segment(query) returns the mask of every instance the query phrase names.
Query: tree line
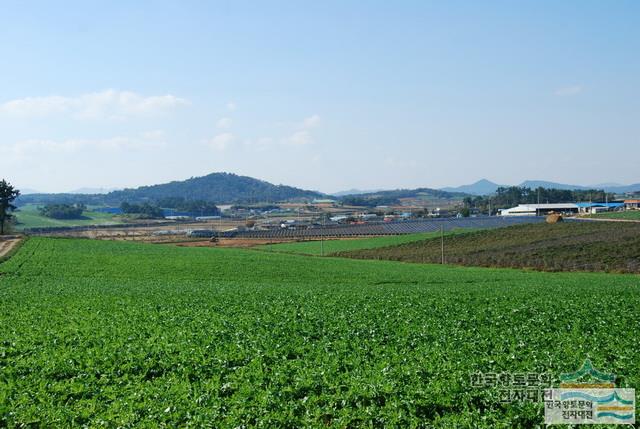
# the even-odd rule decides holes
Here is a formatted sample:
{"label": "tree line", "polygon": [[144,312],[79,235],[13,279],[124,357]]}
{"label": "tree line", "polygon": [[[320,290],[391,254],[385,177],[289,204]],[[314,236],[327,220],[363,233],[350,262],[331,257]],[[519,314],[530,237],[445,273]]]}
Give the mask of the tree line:
{"label": "tree line", "polygon": [[523,204],[530,204],[588,202],[598,202],[613,201],[616,194],[607,193],[603,190],[594,189],[590,190],[574,190],[552,189],[540,187],[533,189],[526,187],[513,186],[511,187],[499,187],[493,195],[481,196],[468,196],[463,199],[464,208],[475,209],[483,213],[494,213],[500,208],[507,208]]}
{"label": "tree line", "polygon": [[139,204],[124,202],[119,206],[124,214],[136,214],[146,218],[160,218],[164,217],[164,209],[170,209],[179,212],[202,216],[215,216],[220,214],[220,210],[215,203],[202,200],[190,200],[180,197],[172,197],[170,198],[164,198],[152,203],[147,202]]}
{"label": "tree line", "polygon": [[50,204],[43,207],[39,208],[39,212],[44,216],[55,219],[78,219],[82,218],[82,214],[86,209],[86,205],[79,203],[77,204]]}

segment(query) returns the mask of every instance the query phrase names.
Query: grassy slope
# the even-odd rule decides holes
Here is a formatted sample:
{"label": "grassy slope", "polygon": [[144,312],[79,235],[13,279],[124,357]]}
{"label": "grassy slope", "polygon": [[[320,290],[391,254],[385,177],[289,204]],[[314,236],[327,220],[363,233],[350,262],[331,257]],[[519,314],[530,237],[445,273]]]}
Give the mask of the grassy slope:
{"label": "grassy slope", "polygon": [[325,427],[414,427],[431,423],[431,427],[528,428],[542,422],[542,404],[500,404],[496,391],[471,387],[468,373],[478,371],[566,372],[575,370],[588,355],[597,367],[621,375],[626,386],[640,388],[640,345],[632,328],[640,325],[640,286],[636,276],[577,273],[543,273],[322,258],[231,249],[175,248],[129,243],[32,238],[0,270],[0,427],[38,421],[41,427],[92,426],[121,427]]}
{"label": "grassy slope", "polygon": [[640,220],[640,210],[627,210],[629,211],[615,212],[610,212],[596,214],[589,216],[593,218],[610,219],[638,220]]}
{"label": "grassy slope", "polygon": [[[521,225],[498,229],[481,231],[449,238],[445,240],[445,256],[447,262],[465,265],[497,267],[532,268],[553,271],[569,271],[576,270],[595,271],[640,272],[640,223],[604,222],[565,222],[553,225],[543,224]],[[433,239],[391,247],[342,253],[343,256],[366,259],[384,259],[411,262],[439,262],[441,257],[441,247],[440,240]]]}
{"label": "grassy slope", "polygon": [[[411,234],[357,239],[335,240],[325,240],[322,244],[324,247],[324,253],[328,255],[333,253],[364,249],[371,249],[408,243],[441,236],[439,231],[427,233]],[[259,246],[256,248],[281,252],[313,255],[317,256],[321,254],[321,242],[317,240],[307,241],[276,244],[271,246],[267,245]],[[445,232],[445,235],[459,234],[471,231],[472,230],[460,230],[452,232]]]}
{"label": "grassy slope", "polygon": [[54,219],[43,216],[38,212],[38,205],[29,204],[21,207],[19,211],[15,212],[16,217],[19,223],[16,227],[20,230],[27,228],[55,227],[91,225],[104,224],[115,224],[120,223],[113,219],[113,215],[106,213],[87,211],[83,213],[83,219],[67,219],[69,220]]}

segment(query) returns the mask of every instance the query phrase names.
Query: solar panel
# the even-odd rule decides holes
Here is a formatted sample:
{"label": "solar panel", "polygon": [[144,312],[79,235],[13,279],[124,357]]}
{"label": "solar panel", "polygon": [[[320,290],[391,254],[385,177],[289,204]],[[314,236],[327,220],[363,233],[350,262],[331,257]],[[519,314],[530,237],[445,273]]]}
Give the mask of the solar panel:
{"label": "solar panel", "polygon": [[472,228],[483,229],[496,228],[521,224],[545,222],[544,217],[527,216],[515,217],[501,217],[494,216],[490,217],[450,218],[425,219],[372,223],[353,225],[334,225],[322,227],[313,227],[306,229],[253,230],[224,232],[220,235],[223,237],[254,238],[302,238],[335,237],[391,235],[397,235],[438,231],[442,228],[446,231],[462,228]]}

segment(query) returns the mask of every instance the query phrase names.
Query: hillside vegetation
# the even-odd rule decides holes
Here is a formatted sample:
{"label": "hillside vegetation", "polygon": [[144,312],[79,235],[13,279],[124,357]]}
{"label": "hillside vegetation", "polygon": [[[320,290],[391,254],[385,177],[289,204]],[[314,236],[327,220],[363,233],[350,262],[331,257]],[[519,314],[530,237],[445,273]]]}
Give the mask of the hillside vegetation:
{"label": "hillside vegetation", "polygon": [[411,199],[429,203],[452,204],[460,202],[467,194],[456,192],[450,192],[428,188],[419,188],[415,189],[402,189],[371,192],[363,194],[349,195],[342,196],[340,199],[343,204],[348,205],[373,207],[377,206],[396,205],[400,204],[403,199]]}
{"label": "hillside vegetation", "polygon": [[[447,263],[475,266],[496,267],[530,268],[549,271],[607,271],[631,273],[640,273],[640,223],[582,221],[578,222],[566,222],[550,225],[545,223],[521,225],[491,230],[485,230],[457,236],[447,237],[445,241],[445,258]],[[363,259],[382,259],[411,262],[441,263],[441,241],[437,238],[390,247],[339,253],[340,256]]]}
{"label": "hillside vegetation", "polygon": [[8,261],[0,265],[0,427],[72,427],[289,428],[320,427],[531,428],[543,425],[543,404],[527,402],[502,403],[498,387],[473,387],[470,374],[477,372],[558,373],[575,371],[588,355],[596,367],[621,376],[623,386],[640,386],[640,344],[632,328],[640,323],[640,290],[636,276],[571,273],[556,274],[301,256],[245,250],[164,247],[132,243],[32,238]]}
{"label": "hillside vegetation", "polygon": [[135,203],[150,202],[179,198],[219,203],[252,202],[273,202],[300,199],[308,199],[321,198],[325,195],[318,192],[306,190],[284,185],[275,185],[268,182],[245,176],[241,176],[229,173],[214,173],[201,177],[194,177],[186,180],[130,189],[115,191],[102,195],[66,194],[32,194],[21,196],[19,200],[21,204],[37,202],[42,203],[54,202],[71,204],[75,203],[119,205],[123,202]]}

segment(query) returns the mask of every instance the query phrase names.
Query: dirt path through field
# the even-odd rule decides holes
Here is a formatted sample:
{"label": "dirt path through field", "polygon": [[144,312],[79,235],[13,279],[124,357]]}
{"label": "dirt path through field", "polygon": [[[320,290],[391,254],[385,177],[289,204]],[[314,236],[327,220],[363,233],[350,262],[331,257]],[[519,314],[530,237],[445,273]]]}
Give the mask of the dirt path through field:
{"label": "dirt path through field", "polygon": [[8,239],[0,238],[0,258],[1,258],[7,254],[12,250],[14,246],[18,244],[21,239],[19,238],[10,238]]}

